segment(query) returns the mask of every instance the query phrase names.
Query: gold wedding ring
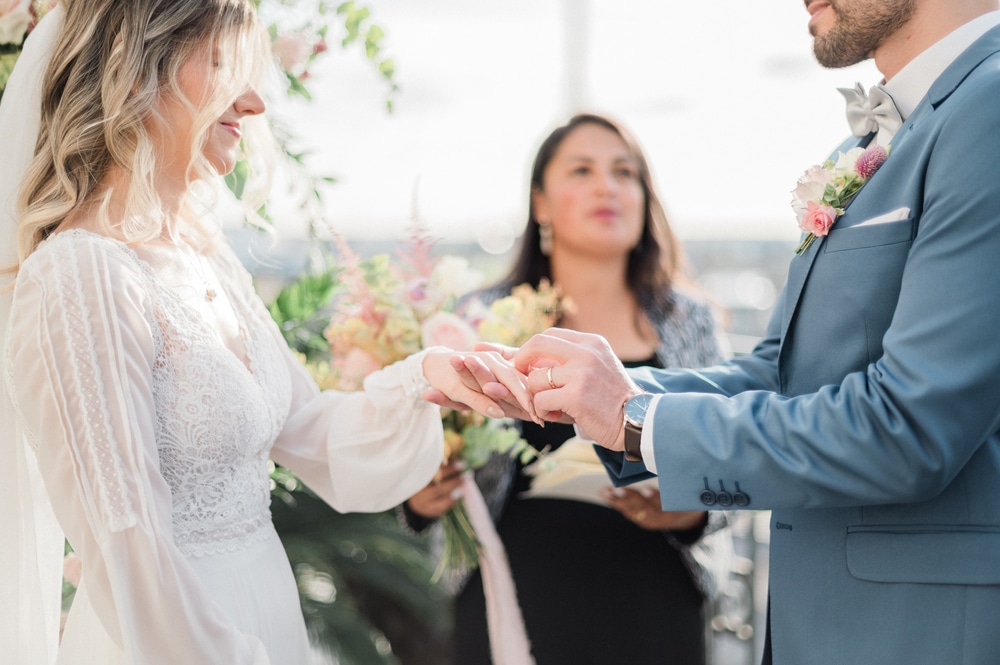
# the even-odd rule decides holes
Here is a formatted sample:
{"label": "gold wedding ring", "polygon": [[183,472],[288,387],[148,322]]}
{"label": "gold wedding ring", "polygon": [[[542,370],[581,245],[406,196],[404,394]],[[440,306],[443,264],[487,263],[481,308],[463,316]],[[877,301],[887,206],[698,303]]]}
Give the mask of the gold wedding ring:
{"label": "gold wedding ring", "polygon": [[549,385],[551,389],[557,389],[557,387],[553,380],[552,373],[553,367],[551,366],[547,368],[546,377]]}
{"label": "gold wedding ring", "polygon": [[648,513],[645,509],[636,512],[634,516],[634,521],[639,522],[645,519]]}

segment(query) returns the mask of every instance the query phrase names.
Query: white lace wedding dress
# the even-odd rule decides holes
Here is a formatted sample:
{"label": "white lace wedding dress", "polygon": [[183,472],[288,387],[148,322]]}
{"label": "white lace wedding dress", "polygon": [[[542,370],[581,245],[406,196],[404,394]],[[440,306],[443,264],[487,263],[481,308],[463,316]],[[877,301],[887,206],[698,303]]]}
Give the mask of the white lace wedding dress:
{"label": "white lace wedding dress", "polygon": [[162,665],[305,665],[310,652],[292,571],[270,520],[268,457],[290,468],[339,511],[377,511],[393,506],[423,487],[435,473],[443,450],[438,408],[419,399],[424,382],[418,356],[369,376],[363,393],[320,392],[286,345],[231,250],[222,247],[207,260],[238,323],[246,358],[239,358],[151,264],[121,243],[78,229],[49,238],[26,260],[19,274],[8,332],[8,383],[16,401],[20,427],[34,448],[57,519],[83,562],[83,580],[65,629],[57,663]]}

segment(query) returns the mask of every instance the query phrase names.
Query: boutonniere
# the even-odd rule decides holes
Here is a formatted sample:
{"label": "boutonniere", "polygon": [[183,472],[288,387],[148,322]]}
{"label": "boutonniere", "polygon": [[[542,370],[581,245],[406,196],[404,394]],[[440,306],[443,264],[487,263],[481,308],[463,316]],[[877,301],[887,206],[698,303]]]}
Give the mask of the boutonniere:
{"label": "boutonniere", "polygon": [[811,167],[798,179],[791,203],[801,230],[808,234],[796,250],[796,254],[803,254],[816,238],[826,236],[838,217],[842,215],[849,202],[887,159],[890,149],[873,144],[867,148],[854,148],[845,153],[839,153],[837,161],[827,160],[823,165]]}

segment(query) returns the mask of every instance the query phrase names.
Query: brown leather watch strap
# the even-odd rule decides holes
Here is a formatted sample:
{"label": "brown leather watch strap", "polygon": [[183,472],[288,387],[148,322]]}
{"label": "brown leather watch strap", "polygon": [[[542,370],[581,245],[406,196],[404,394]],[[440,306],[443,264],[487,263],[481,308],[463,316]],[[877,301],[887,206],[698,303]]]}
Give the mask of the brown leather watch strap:
{"label": "brown leather watch strap", "polygon": [[641,450],[641,430],[632,429],[627,423],[624,428],[624,437],[625,459],[630,462],[643,462]]}

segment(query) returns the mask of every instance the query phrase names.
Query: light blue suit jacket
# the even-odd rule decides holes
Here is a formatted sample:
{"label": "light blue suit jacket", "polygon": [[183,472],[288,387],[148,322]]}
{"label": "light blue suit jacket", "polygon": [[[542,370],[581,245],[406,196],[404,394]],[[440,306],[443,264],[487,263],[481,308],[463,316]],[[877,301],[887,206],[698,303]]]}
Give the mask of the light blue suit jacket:
{"label": "light blue suit jacket", "polygon": [[[742,494],[748,509],[772,509],[770,589],[773,658],[776,665],[992,664],[1000,662],[1000,27],[974,43],[939,78],[893,140],[891,156],[855,198],[827,235],[791,261],[786,287],[763,340],[750,355],[699,372],[640,370],[632,375],[651,392],[666,392],[655,411],[652,424],[663,507],[672,510],[702,509],[704,492]],[[908,207],[906,219],[868,226],[863,222]]]}

